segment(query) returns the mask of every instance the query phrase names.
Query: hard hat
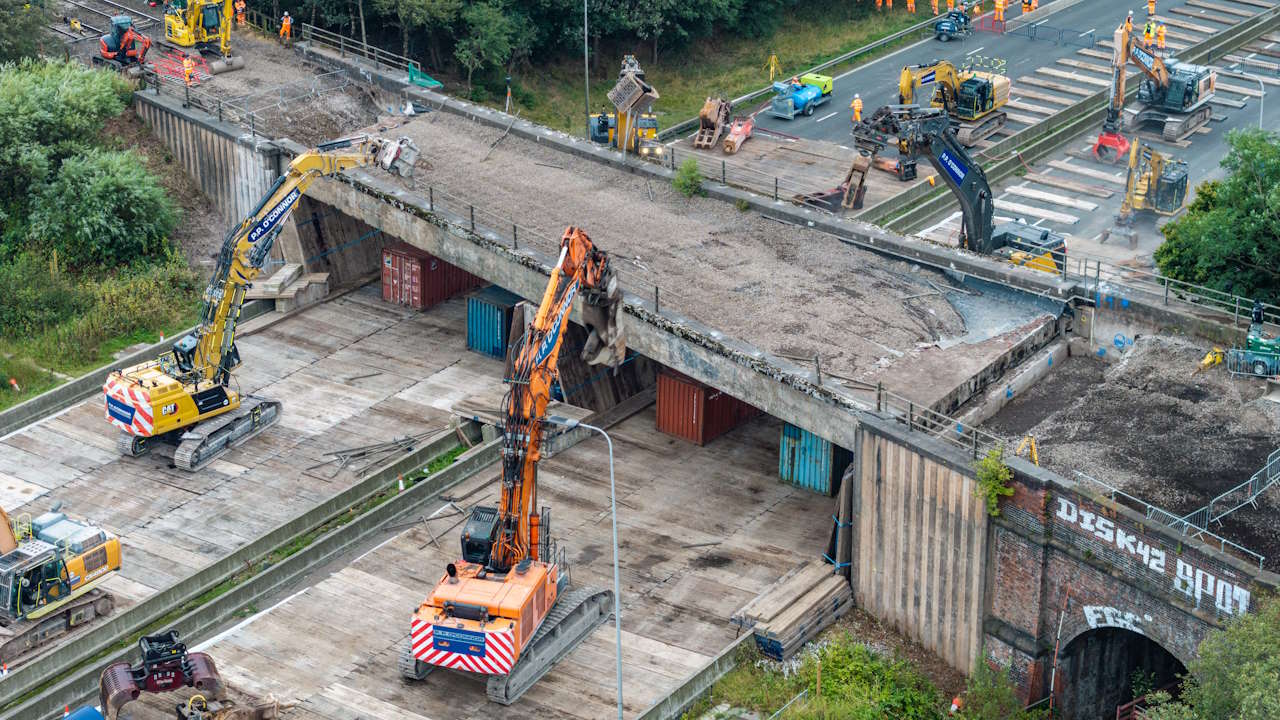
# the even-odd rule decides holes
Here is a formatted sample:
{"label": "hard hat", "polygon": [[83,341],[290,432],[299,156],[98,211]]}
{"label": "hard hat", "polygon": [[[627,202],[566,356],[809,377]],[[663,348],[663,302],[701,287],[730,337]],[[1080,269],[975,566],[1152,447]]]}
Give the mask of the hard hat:
{"label": "hard hat", "polygon": [[1133,15],[1133,11],[1131,9],[1128,13],[1129,16],[1131,16]]}
{"label": "hard hat", "polygon": [[[289,14],[286,10],[283,14],[284,17],[288,17],[289,15]],[[1130,14],[1132,14],[1131,12]]]}
{"label": "hard hat", "polygon": [[855,94],[855,99],[856,99],[860,98],[860,94],[856,93]]}

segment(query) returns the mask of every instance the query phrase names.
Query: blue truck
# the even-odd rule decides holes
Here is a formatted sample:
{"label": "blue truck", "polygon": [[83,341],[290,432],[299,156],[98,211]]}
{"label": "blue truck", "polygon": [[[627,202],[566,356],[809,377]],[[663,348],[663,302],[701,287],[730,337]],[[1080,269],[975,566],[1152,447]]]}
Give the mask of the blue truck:
{"label": "blue truck", "polygon": [[831,77],[813,73],[809,73],[796,78],[772,83],[775,94],[769,110],[773,116],[791,120],[798,114],[812,115],[815,108],[830,100],[833,81]]}

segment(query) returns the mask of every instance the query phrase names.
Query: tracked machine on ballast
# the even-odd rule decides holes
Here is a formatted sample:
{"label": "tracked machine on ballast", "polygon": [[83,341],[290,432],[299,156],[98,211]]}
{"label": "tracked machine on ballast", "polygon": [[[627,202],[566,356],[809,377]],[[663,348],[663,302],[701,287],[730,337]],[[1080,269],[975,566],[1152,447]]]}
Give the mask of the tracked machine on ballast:
{"label": "tracked machine on ballast", "polygon": [[551,540],[550,509],[538,506],[537,469],[546,410],[564,334],[575,296],[582,295],[582,320],[590,332],[581,356],[589,363],[617,366],[625,353],[625,342],[615,322],[622,295],[607,254],[596,248],[582,230],[570,226],[563,235],[560,253],[530,330],[512,350],[508,373],[510,387],[503,401],[502,475],[499,506],[476,506],[462,530],[460,561],[450,563],[433,591],[414,612],[398,666],[403,677],[420,681],[439,667],[486,676],[488,699],[506,705],[516,700],[609,616],[614,593],[594,588],[569,588],[565,552]]}
{"label": "tracked machine on ballast", "polygon": [[146,454],[157,441],[176,445],[174,464],[183,470],[199,469],[230,448],[258,434],[277,421],[281,411],[280,401],[239,393],[232,373],[242,362],[234,340],[245,294],[262,269],[274,242],[300,198],[317,178],[372,164],[402,176],[410,176],[418,150],[409,138],[391,139],[364,135],[330,142],[296,157],[251,213],[227,234],[213,275],[205,291],[199,326],[157,359],[109,374],[104,386],[106,418],[121,431],[118,447],[125,456]]}

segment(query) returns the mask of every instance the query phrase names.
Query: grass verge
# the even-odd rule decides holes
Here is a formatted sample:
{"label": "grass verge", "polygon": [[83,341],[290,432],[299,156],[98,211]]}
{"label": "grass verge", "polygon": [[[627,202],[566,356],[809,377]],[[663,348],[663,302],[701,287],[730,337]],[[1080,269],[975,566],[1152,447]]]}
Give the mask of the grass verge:
{"label": "grass verge", "polygon": [[[661,95],[655,106],[663,128],[695,116],[708,95],[739,96],[768,84],[767,61],[771,54],[777,55],[784,75],[789,76],[921,22],[929,16],[928,4],[921,4],[918,14],[908,14],[903,8],[876,13],[870,3],[850,4],[823,12],[807,12],[789,15],[769,38],[714,38],[684,49],[661,53],[654,64],[650,50],[637,55],[649,80]],[[581,136],[585,132],[581,58],[565,59],[535,69],[537,74],[513,74],[513,101],[523,118]],[[606,95],[615,83],[620,57],[600,55],[591,76],[591,112],[596,112],[608,103]],[[911,37],[855,59],[853,63],[830,69],[833,74],[887,53],[918,38]],[[475,89],[478,100],[501,108],[506,86]]]}

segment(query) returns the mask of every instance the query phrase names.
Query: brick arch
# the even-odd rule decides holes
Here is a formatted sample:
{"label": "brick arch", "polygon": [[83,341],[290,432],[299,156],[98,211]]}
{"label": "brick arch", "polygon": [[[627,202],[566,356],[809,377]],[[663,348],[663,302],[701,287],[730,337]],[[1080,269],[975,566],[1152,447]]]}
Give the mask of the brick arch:
{"label": "brick arch", "polygon": [[1085,628],[1062,645],[1058,668],[1058,704],[1063,720],[1090,720],[1112,716],[1118,707],[1143,694],[1131,684],[1134,671],[1141,668],[1152,674],[1152,689],[1159,689],[1175,683],[1186,670],[1186,664],[1173,653],[1168,646],[1150,635],[1130,629],[1134,619],[1118,616],[1110,619],[1115,623]]}

